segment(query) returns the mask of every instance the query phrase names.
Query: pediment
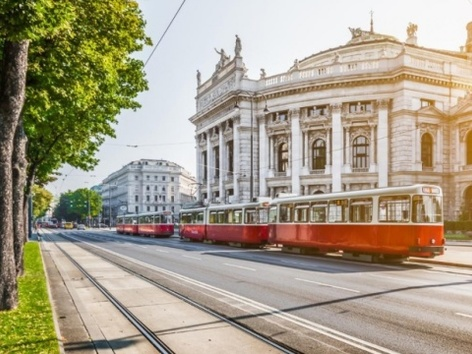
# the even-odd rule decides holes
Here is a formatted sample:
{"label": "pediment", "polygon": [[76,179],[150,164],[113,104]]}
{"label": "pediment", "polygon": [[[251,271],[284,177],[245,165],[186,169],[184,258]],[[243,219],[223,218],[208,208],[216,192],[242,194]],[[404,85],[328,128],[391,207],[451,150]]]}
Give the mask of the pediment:
{"label": "pediment", "polygon": [[457,116],[462,115],[460,116],[467,115],[472,115],[472,94],[468,94],[466,97],[459,100],[458,104],[451,109],[451,114]]}
{"label": "pediment", "polygon": [[418,110],[418,113],[425,115],[433,116],[437,116],[441,117],[445,116],[445,113],[434,106],[432,105],[428,105],[430,106],[423,107]]}

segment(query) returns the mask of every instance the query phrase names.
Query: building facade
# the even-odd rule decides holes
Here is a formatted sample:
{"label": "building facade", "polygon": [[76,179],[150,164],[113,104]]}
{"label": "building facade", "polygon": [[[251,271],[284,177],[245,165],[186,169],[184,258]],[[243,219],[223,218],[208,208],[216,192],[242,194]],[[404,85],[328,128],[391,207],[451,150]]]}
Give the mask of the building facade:
{"label": "building facade", "polygon": [[197,181],[202,185],[199,194],[203,201],[227,203],[248,201],[258,196],[273,197],[282,191],[301,195],[423,183],[430,183],[442,186],[444,193],[445,218],[451,221],[468,214],[472,219],[472,21],[464,30],[465,45],[457,51],[426,48],[418,45],[417,26],[410,24],[407,28],[405,41],[375,32],[372,23],[369,31],[350,27],[351,38],[346,44],[295,61],[286,73],[268,76],[262,68],[259,79],[248,79],[241,51],[241,44],[238,36],[233,59],[223,52],[212,76],[202,83],[199,71],[197,77],[196,114],[189,119],[196,129]]}
{"label": "building facade", "polygon": [[113,225],[116,217],[119,215],[157,211],[171,211],[177,217],[182,205],[195,201],[198,188],[195,178],[182,167],[175,163],[164,160],[141,159],[141,160],[131,162],[109,176],[101,183],[100,190],[104,207],[102,216],[102,220],[107,223],[111,219]]}

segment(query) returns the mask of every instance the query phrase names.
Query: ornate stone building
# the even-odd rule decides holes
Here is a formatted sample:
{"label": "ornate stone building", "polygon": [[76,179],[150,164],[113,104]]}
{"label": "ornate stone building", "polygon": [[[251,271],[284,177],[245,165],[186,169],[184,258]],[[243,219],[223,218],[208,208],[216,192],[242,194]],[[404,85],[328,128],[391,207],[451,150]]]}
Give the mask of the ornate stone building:
{"label": "ornate stone building", "polygon": [[352,38],[344,45],[314,54],[302,60],[296,60],[287,72],[268,76],[263,68],[258,79],[247,78],[240,40],[237,36],[234,59],[221,50],[216,70],[207,81],[202,82],[200,72],[197,73],[197,112],[189,120],[196,128],[197,181],[201,184],[200,197],[203,201],[228,203],[247,201],[258,196],[273,197],[282,192],[307,194],[424,183],[441,185],[445,195],[445,219],[456,220],[460,214],[472,216],[472,22],[467,25],[465,46],[457,51],[426,48],[418,45],[416,25],[410,24],[407,29],[407,39],[403,42],[391,36],[375,33],[372,22],[369,31],[350,28]]}

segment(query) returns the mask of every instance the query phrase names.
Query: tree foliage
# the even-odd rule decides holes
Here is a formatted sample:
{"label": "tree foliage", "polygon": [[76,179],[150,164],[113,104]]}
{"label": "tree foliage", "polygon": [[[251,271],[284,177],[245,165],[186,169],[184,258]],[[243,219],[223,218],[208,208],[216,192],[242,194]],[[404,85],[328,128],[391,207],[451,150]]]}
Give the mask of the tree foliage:
{"label": "tree foliage", "polygon": [[59,201],[54,210],[53,215],[60,220],[80,222],[86,222],[89,217],[93,219],[100,215],[102,210],[102,201],[101,196],[98,192],[88,189],[81,188],[74,191],[69,191],[60,195]]}
{"label": "tree foliage", "polygon": [[34,185],[32,189],[33,199],[32,198],[33,204],[33,215],[34,219],[36,219],[45,216],[47,211],[51,208],[52,204],[54,198],[51,192],[40,186]]}
{"label": "tree foliage", "polygon": [[68,0],[69,8],[73,8],[73,17],[68,23],[68,30],[32,41],[29,58],[29,67],[27,79],[27,100],[24,111],[25,128],[29,141],[28,157],[29,167],[28,175],[36,177],[37,182],[44,183],[54,171],[65,163],[80,169],[89,170],[95,166],[97,162],[95,155],[106,136],[114,136],[114,125],[121,110],[139,108],[139,104],[135,99],[139,93],[147,89],[147,82],[144,77],[142,61],[133,58],[131,54],[142,49],[145,44],[152,44],[144,31],[145,24],[136,1],[118,0],[104,2],[83,0]]}
{"label": "tree foliage", "polygon": [[[17,304],[17,283],[13,276],[15,263],[21,265],[22,244],[25,240],[23,222],[13,225],[16,218],[24,218],[26,201],[34,181],[41,185],[50,181],[52,173],[65,163],[84,170],[90,170],[97,162],[95,154],[106,136],[114,136],[113,126],[121,109],[138,109],[137,94],[147,89],[142,62],[131,55],[151,42],[144,32],[145,23],[135,0],[110,0],[105,2],[84,0],[22,0],[0,2],[0,187],[3,191],[3,197],[0,202],[0,310],[14,308]],[[19,149],[13,149],[15,132],[22,135],[24,131],[28,140],[27,165],[22,163],[27,139],[19,140]],[[16,161],[16,166],[12,168],[12,161]]]}

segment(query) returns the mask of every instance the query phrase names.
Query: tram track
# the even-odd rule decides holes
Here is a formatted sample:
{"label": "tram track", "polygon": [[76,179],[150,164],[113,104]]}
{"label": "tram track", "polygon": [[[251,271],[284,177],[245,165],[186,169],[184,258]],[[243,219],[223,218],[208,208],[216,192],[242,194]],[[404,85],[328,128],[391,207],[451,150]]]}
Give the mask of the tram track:
{"label": "tram track", "polygon": [[[106,256],[92,247],[85,246],[75,238],[60,234],[60,237],[73,242],[77,246],[111,264],[134,277],[138,278],[176,298],[192,306],[202,312],[213,317],[217,321],[230,326],[282,353],[299,353],[299,351],[287,347],[259,333],[192,300],[140,273],[130,269],[116,261],[110,256]],[[68,260],[107,298],[117,309],[143,336],[159,353],[174,353],[174,351],[151,329],[137,316],[102,284],[88,271],[77,262],[72,255],[68,252],[57,242],[51,238],[45,235],[48,241],[53,243]]]}

